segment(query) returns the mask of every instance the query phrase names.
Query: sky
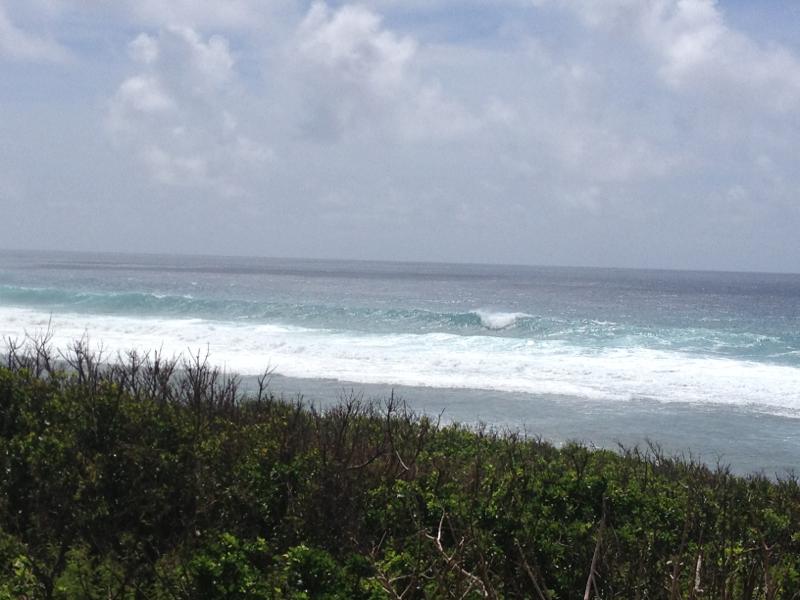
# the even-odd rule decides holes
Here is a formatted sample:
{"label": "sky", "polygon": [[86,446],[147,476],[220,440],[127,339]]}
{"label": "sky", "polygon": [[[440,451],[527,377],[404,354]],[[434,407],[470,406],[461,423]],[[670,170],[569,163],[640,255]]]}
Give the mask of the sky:
{"label": "sky", "polygon": [[397,260],[800,272],[800,4],[795,0],[367,0],[363,2],[288,0],[0,0],[0,248]]}

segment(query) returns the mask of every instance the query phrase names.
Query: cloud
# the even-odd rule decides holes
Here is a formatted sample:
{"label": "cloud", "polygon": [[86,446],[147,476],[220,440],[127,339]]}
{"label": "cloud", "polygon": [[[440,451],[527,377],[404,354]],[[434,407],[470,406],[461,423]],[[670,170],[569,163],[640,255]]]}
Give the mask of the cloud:
{"label": "cloud", "polygon": [[142,113],[161,113],[175,108],[175,102],[164,90],[160,82],[154,76],[138,75],[126,79],[120,86],[115,97],[115,109],[118,113],[118,117],[122,122],[134,111]]}
{"label": "cloud", "polygon": [[209,2],[205,0],[131,0],[125,2],[126,9],[136,18],[144,22],[158,26],[176,26],[204,29],[210,27],[218,29],[243,28],[255,27],[262,23],[266,10],[262,2],[251,0],[226,0],[222,2]]}
{"label": "cloud", "polygon": [[225,38],[218,35],[204,37],[189,27],[169,27],[154,35],[142,32],[129,43],[128,51],[139,71],[122,81],[110,102],[106,116],[106,129],[121,148],[132,151],[155,180],[165,185],[212,188],[225,196],[246,193],[236,180],[247,168],[260,168],[271,160],[272,152],[268,147],[248,137],[241,129],[235,113],[243,93],[235,69],[236,61]]}
{"label": "cloud", "polygon": [[145,64],[152,64],[159,58],[159,43],[154,37],[145,33],[140,33],[135,39],[130,42],[128,46],[129,54],[133,60]]}
{"label": "cloud", "polygon": [[415,64],[418,59],[418,44],[412,37],[399,35],[385,27],[380,16],[363,6],[345,5],[335,10],[320,2],[315,2],[298,28],[290,51],[293,57],[291,68],[302,75],[301,85],[307,111],[305,131],[313,137],[336,139],[349,133],[376,130],[408,141],[455,136],[474,130],[479,124],[477,119],[455,100],[446,96],[437,80],[427,80],[420,76]]}
{"label": "cloud", "polygon": [[[755,265],[767,238],[773,255],[800,223],[795,158],[800,150],[800,69],[796,51],[769,42],[775,32],[736,28],[748,15],[733,5],[701,0],[465,0],[339,2],[144,0],[94,4],[75,0],[0,0],[0,30],[15,33],[0,37],[0,54],[9,59],[9,39],[38,40],[46,50],[15,51],[20,60],[47,60],[49,40],[70,41],[70,69],[0,62],[7,88],[0,117],[2,157],[30,197],[63,198],[61,180],[86,181],[70,202],[100,202],[109,188],[138,210],[143,194],[157,204],[192,205],[197,230],[214,231],[222,211],[230,211],[229,227],[252,232],[218,237],[225,252],[367,256],[575,263],[598,262],[671,264],[675,251],[667,242],[678,239],[687,265],[694,253],[713,245]],[[48,156],[52,182],[45,181],[35,157]],[[262,228],[269,228],[271,248],[264,246]],[[104,137],[90,127],[102,117]],[[98,115],[98,90],[107,99]],[[186,211],[175,210],[176,229]],[[740,251],[730,239],[744,237]],[[702,244],[691,235],[713,237]],[[784,263],[799,257],[788,250]]]}
{"label": "cloud", "polygon": [[800,109],[800,61],[786,48],[756,42],[745,34],[730,27],[715,0],[537,0],[538,5],[556,4],[575,13],[590,29],[604,29],[622,37],[631,36],[657,61],[658,75],[667,86],[682,92],[715,94],[723,100],[729,100],[732,93],[745,94],[752,100],[779,111]]}
{"label": "cloud", "polygon": [[161,146],[154,144],[140,148],[140,156],[157,180],[163,183],[174,185],[185,185],[189,186],[208,183],[209,177],[209,167],[208,160],[200,153],[181,155],[166,150]]}
{"label": "cloud", "polygon": [[408,66],[416,50],[416,43],[408,37],[400,37],[383,28],[380,17],[363,7],[346,5],[334,12],[323,3],[315,3],[301,24],[298,31],[300,53],[308,59],[336,72],[340,78],[359,86],[364,86],[377,94],[390,94],[403,86],[407,77]]}
{"label": "cloud", "polygon": [[0,58],[5,57],[12,60],[40,62],[62,62],[68,59],[69,53],[64,47],[54,40],[27,32],[15,26],[8,15],[2,3],[0,3]]}
{"label": "cloud", "polygon": [[168,35],[162,37],[161,44],[166,47],[165,51],[170,53],[183,72],[188,73],[193,85],[206,91],[220,88],[230,82],[235,76],[234,68],[235,62],[227,39],[219,35],[212,35],[204,39],[190,27],[172,27],[167,29]]}

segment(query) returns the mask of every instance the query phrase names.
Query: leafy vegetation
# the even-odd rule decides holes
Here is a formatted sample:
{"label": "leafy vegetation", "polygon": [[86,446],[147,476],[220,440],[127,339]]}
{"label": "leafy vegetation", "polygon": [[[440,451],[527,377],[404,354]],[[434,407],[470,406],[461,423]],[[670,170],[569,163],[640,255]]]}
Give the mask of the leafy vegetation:
{"label": "leafy vegetation", "polygon": [[570,445],[560,449],[516,433],[444,425],[413,413],[394,397],[373,405],[353,396],[324,411],[276,399],[262,385],[249,396],[240,393],[238,381],[209,366],[200,356],[179,362],[131,353],[107,364],[78,341],[68,352],[55,355],[43,339],[22,347],[10,344],[0,380],[0,598],[231,598],[411,599],[419,598],[790,599],[800,598],[800,486],[795,478],[736,477],[726,470],[664,456],[657,448],[613,452]]}

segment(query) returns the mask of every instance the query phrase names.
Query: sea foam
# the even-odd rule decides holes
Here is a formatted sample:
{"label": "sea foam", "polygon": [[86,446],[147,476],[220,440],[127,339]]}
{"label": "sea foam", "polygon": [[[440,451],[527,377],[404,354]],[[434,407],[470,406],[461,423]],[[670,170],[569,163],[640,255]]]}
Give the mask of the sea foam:
{"label": "sea foam", "polygon": [[67,343],[86,334],[92,343],[102,344],[107,354],[132,349],[144,351],[159,349],[170,355],[208,349],[214,363],[244,375],[257,374],[270,365],[280,374],[292,377],[335,379],[349,382],[453,388],[467,388],[568,396],[596,400],[651,399],[664,402],[707,403],[757,407],[760,411],[800,416],[800,368],[790,366],[640,347],[592,348],[577,346],[563,340],[539,340],[496,336],[441,333],[359,333],[340,330],[308,328],[263,323],[251,324],[193,318],[136,318],[108,315],[56,314],[25,308],[1,307],[0,312],[0,335],[6,338],[44,330],[52,320],[55,347],[64,347]]}
{"label": "sea foam", "polygon": [[515,325],[520,319],[527,318],[533,318],[533,316],[526,313],[518,312],[494,312],[486,310],[477,310],[473,313],[478,316],[483,327],[492,330],[499,330],[506,329]]}

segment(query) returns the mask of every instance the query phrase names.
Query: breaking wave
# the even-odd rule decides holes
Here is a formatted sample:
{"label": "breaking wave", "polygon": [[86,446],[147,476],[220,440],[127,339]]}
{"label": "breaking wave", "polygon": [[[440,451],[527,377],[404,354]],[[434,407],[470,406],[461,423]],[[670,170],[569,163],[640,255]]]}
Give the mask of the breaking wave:
{"label": "breaking wave", "polygon": [[[292,377],[334,379],[351,382],[453,388],[468,388],[537,394],[551,394],[601,400],[651,399],[666,402],[708,403],[758,407],[763,411],[800,416],[800,367],[629,345],[622,347],[590,347],[561,340],[437,332],[417,333],[370,333],[275,324],[222,321],[199,318],[139,317],[70,313],[52,315],[55,345],[63,345],[85,333],[109,352],[161,348],[167,353],[180,353],[208,348],[214,361],[244,375],[259,373],[269,364],[280,374]],[[0,307],[0,335],[7,337],[44,329],[52,317],[49,312],[27,308]]]}
{"label": "breaking wave", "polygon": [[514,326],[523,319],[535,319],[535,317],[526,313],[518,312],[493,312],[485,310],[478,310],[473,313],[480,319],[481,325],[490,330],[500,330],[507,329]]}
{"label": "breaking wave", "polygon": [[709,327],[662,327],[580,318],[568,319],[557,316],[487,309],[447,312],[414,308],[360,307],[208,297],[157,293],[80,291],[0,285],[0,304],[56,313],[86,315],[173,319],[201,319],[210,322],[225,322],[258,326],[267,324],[323,330],[347,331],[361,335],[448,334],[471,337],[501,337],[548,343],[563,343],[588,350],[621,349],[632,347],[775,363],[800,367],[800,336],[790,332],[768,334]]}

